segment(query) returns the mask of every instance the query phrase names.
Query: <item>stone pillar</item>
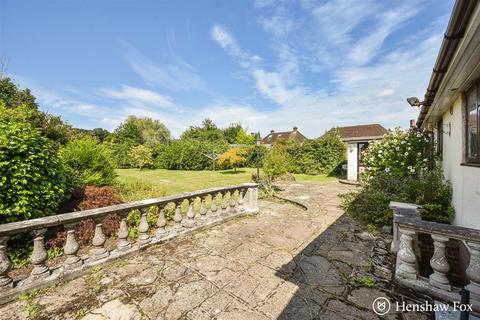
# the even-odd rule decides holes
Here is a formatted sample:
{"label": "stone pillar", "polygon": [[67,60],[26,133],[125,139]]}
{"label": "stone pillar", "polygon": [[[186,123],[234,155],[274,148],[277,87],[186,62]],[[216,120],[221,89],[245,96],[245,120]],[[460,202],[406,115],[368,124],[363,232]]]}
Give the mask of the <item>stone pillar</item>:
{"label": "stone pillar", "polygon": [[108,257],[109,253],[104,246],[104,245],[106,241],[106,237],[103,232],[102,227],[102,222],[101,218],[97,218],[99,219],[95,219],[95,224],[96,223],[94,236],[92,242],[93,247],[90,251],[90,261],[94,261]]}
{"label": "stone pillar", "polygon": [[245,211],[244,202],[244,196],[245,190],[243,189],[239,189],[238,198],[237,203],[238,201],[238,210],[239,212],[243,212]]}
{"label": "stone pillar", "polygon": [[206,213],[207,215],[206,202],[206,196],[202,196],[201,198],[201,202],[199,214],[200,214],[201,220],[206,220],[207,218]]}
{"label": "stone pillar", "polygon": [[142,208],[141,211],[141,215],[140,222],[138,227],[139,231],[138,244],[140,246],[148,243],[151,241],[150,237],[148,233],[149,227],[147,219],[148,209],[149,208]]}
{"label": "stone pillar", "polygon": [[230,191],[230,197],[229,204],[230,210],[229,210],[231,214],[235,214],[236,212],[236,207],[237,203],[236,203],[234,195],[234,191]]}
{"label": "stone pillar", "polygon": [[175,209],[175,213],[173,219],[175,223],[175,227],[174,228],[178,231],[182,229],[182,221],[183,217],[182,216],[181,209],[182,201],[178,201],[174,204],[176,205]]}
{"label": "stone pillar", "polygon": [[72,269],[80,267],[82,265],[82,261],[78,255],[77,257],[77,253],[79,249],[79,245],[76,239],[75,230],[75,224],[68,225],[64,225],[67,230],[67,234],[65,243],[64,248],[64,252],[66,256],[66,261],[65,259],[64,265],[65,269]]}
{"label": "stone pillar", "polygon": [[196,199],[189,199],[189,207],[187,213],[187,218],[184,222],[185,227],[190,228],[194,227],[195,223],[194,219],[195,217],[194,204],[194,200]]}
{"label": "stone pillar", "polygon": [[222,192],[222,198],[221,207],[222,211],[221,212],[221,216],[226,216],[228,213],[228,205],[226,197],[227,192]]}
{"label": "stone pillar", "polygon": [[118,234],[117,250],[119,251],[123,251],[127,250],[131,248],[131,244],[128,240],[129,231],[128,229],[127,220],[125,216],[121,218]]}
{"label": "stone pillar", "polygon": [[9,237],[7,236],[1,236],[0,239],[0,291],[5,290],[11,287],[12,287],[12,279],[8,276],[8,272],[10,271],[12,264],[8,257],[7,253],[6,252],[7,246],[6,242],[8,241]]}
{"label": "stone pillar", "polygon": [[212,198],[211,201],[210,209],[211,213],[211,217],[214,219],[218,218],[218,212],[217,214],[218,209],[217,204],[216,194],[212,194],[211,197]]}
{"label": "stone pillar", "polygon": [[429,279],[429,283],[433,286],[444,290],[451,291],[451,286],[448,279],[447,280],[446,273],[450,270],[449,264],[446,257],[445,252],[446,243],[448,242],[449,238],[444,236],[436,235],[432,235],[432,239],[434,240],[434,253],[430,261],[430,264],[432,268],[434,273],[430,275]]}
{"label": "stone pillar", "polygon": [[31,257],[31,261],[33,265],[33,269],[31,272],[30,277],[32,280],[48,276],[50,274],[49,269],[45,264],[48,258],[47,250],[45,249],[44,242],[44,235],[48,229],[44,228],[45,229],[40,229],[32,231],[33,238],[34,244],[33,251]]}
{"label": "stone pillar", "polygon": [[156,234],[157,238],[162,238],[167,232],[165,228],[166,224],[167,226],[167,221],[165,217],[165,205],[161,205],[159,208],[159,215],[157,221],[157,226],[158,228]]}
{"label": "stone pillar", "polygon": [[400,240],[400,248],[398,252],[399,265],[396,271],[396,275],[405,278],[417,280],[417,260],[413,248],[413,236],[415,235],[415,231],[399,228],[399,232],[401,233]]}
{"label": "stone pillar", "polygon": [[470,282],[465,288],[470,291],[470,297],[471,301],[478,305],[480,304],[480,243],[467,241],[466,243],[469,249],[470,253],[470,262],[468,267],[466,270],[466,274]]}

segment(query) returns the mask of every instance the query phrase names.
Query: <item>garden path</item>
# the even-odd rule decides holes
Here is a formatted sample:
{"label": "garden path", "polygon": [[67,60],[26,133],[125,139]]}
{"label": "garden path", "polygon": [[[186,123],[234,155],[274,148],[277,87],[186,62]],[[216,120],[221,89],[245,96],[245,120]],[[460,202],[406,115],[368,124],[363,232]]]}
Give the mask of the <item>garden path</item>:
{"label": "garden path", "polygon": [[[83,276],[0,307],[0,319],[26,319],[29,314],[37,319],[82,319],[86,320],[127,319],[224,319],[228,320],[269,319],[378,319],[371,307],[374,299],[381,296],[400,301],[408,298],[391,292],[388,269],[383,273],[372,266],[372,251],[384,252],[387,243],[366,233],[364,228],[345,215],[341,208],[339,194],[347,192],[354,187],[335,182],[326,184],[307,184],[293,183],[285,185],[281,195],[303,203],[309,210],[282,201],[260,200],[260,214],[235,219],[209,229],[148,248],[135,256],[98,268]],[[408,313],[404,315],[389,313],[387,319],[427,319],[430,315]]]}

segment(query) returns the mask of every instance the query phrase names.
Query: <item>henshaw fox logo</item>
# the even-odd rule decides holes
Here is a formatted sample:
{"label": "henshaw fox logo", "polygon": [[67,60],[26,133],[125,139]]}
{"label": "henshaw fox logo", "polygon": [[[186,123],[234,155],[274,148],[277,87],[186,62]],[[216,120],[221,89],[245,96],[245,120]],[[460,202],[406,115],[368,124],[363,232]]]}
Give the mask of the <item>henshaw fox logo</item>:
{"label": "henshaw fox logo", "polygon": [[[431,312],[452,310],[455,311],[472,311],[472,305],[468,304],[462,304],[456,301],[451,305],[440,303],[433,304],[428,301],[424,301],[424,303],[414,303],[416,304],[407,303],[404,301],[400,302],[396,301],[394,306],[396,312]],[[391,303],[388,298],[382,297],[378,297],[373,301],[372,308],[374,312],[378,315],[384,315],[388,313],[392,307]]]}
{"label": "henshaw fox logo", "polygon": [[372,306],[375,313],[379,315],[383,315],[387,314],[390,310],[391,306],[389,299],[388,299],[384,297],[379,297],[375,299]]}

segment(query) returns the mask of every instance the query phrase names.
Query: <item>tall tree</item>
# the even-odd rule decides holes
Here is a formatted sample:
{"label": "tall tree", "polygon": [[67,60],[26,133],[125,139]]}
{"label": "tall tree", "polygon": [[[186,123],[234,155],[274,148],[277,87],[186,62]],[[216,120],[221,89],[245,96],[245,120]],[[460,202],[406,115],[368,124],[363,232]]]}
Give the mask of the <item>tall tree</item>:
{"label": "tall tree", "polygon": [[221,130],[215,125],[211,119],[205,118],[202,123],[202,126],[191,126],[185,131],[181,134],[181,139],[188,139],[208,141],[223,143],[227,142],[224,135],[222,130]]}

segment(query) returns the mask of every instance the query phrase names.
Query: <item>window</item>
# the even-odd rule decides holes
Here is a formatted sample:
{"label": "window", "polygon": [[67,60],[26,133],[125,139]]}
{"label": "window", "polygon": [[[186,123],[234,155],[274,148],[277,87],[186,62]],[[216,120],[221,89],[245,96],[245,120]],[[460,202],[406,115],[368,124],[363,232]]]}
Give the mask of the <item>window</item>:
{"label": "window", "polygon": [[441,160],[443,156],[443,136],[444,132],[443,125],[443,119],[440,119],[437,123],[437,133],[436,131],[437,137],[437,142],[436,140],[437,146],[437,154]]}
{"label": "window", "polygon": [[466,163],[480,163],[479,150],[479,123],[480,125],[479,117],[478,84],[476,84],[466,93],[466,118],[465,116],[466,124]]}

